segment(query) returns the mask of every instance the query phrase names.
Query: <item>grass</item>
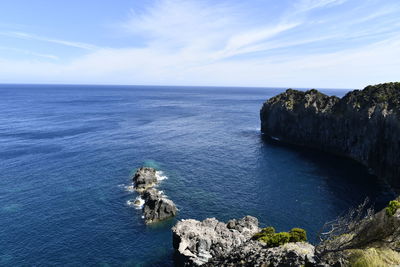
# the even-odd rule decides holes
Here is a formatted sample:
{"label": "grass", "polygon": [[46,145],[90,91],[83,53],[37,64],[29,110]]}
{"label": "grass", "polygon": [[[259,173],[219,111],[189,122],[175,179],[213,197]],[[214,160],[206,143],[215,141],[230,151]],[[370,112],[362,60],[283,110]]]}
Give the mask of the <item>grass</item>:
{"label": "grass", "polygon": [[369,249],[352,250],[350,258],[350,267],[377,267],[394,266],[398,266],[400,263],[400,254],[390,249],[383,249],[367,248]]}

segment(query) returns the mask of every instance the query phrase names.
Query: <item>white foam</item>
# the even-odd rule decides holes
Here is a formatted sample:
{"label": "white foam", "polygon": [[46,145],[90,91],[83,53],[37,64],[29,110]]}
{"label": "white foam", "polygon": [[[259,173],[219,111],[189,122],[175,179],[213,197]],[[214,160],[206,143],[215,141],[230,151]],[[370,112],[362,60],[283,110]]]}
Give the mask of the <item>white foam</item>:
{"label": "white foam", "polygon": [[155,175],[158,181],[161,181],[167,179],[169,178],[161,171],[156,171],[156,174]]}
{"label": "white foam", "polygon": [[129,184],[131,185],[124,185],[124,189],[129,192],[135,192],[135,189],[133,184]]}
{"label": "white foam", "polygon": [[127,205],[135,208],[136,209],[142,209],[143,206],[145,202],[144,199],[143,199],[139,196],[134,199],[128,200],[126,203]]}
{"label": "white foam", "polygon": [[273,140],[280,141],[280,138],[272,136],[271,137]]}

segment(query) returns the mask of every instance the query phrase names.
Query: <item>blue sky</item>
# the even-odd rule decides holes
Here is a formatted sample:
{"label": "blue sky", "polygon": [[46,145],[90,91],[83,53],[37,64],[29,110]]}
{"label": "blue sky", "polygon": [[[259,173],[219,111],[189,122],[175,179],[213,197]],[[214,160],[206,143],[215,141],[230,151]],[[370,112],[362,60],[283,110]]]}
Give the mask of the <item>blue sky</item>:
{"label": "blue sky", "polygon": [[112,84],[189,85],[256,86],[350,88],[361,88],[369,84],[400,80],[400,0],[251,0],[247,1],[171,0],[87,0],[83,1],[25,0],[3,0],[0,4],[0,83],[65,83]]}

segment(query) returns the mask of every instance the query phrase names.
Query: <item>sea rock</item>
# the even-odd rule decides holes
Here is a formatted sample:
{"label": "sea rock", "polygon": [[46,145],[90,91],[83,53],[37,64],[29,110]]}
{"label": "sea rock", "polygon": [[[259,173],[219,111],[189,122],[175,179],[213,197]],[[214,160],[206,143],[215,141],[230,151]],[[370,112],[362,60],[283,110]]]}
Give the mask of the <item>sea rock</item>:
{"label": "sea rock", "polygon": [[[133,178],[134,186],[135,190],[140,194],[144,202],[142,210],[144,219],[147,224],[154,223],[167,219],[171,218],[177,214],[177,208],[173,201],[169,199],[160,191],[153,187],[158,184],[158,180],[156,171],[154,168],[144,167],[140,167],[136,172]],[[140,206],[142,202],[138,199],[134,201],[134,205]]]}
{"label": "sea rock", "polygon": [[367,166],[372,173],[385,180],[396,189],[400,189],[400,159],[399,155],[400,147],[400,83],[386,83],[373,86],[368,86],[362,90],[355,90],[348,93],[342,98],[322,94],[316,90],[300,91],[289,89],[285,92],[269,99],[263,106],[260,112],[261,124],[261,131],[267,136],[284,142],[318,149],[351,158]]}
{"label": "sea rock", "polygon": [[288,243],[278,247],[269,248],[262,242],[249,240],[242,245],[233,249],[230,253],[211,260],[206,264],[204,266],[247,266],[257,266],[274,267],[283,266],[287,267],[310,266],[317,266],[315,258],[315,250],[314,246],[306,242]]}
{"label": "sea rock", "polygon": [[250,239],[255,233],[259,232],[258,222],[257,218],[251,216],[247,216],[239,220],[231,220],[226,224],[214,218],[208,218],[202,221],[199,221],[191,219],[179,221],[172,229],[173,235],[173,246],[176,250],[178,257],[178,261],[181,265],[190,266],[199,266],[208,262],[210,259],[224,255],[228,253],[234,248],[239,246]]}
{"label": "sea rock", "polygon": [[136,191],[141,192],[156,185],[158,181],[156,174],[156,170],[153,168],[146,167],[142,167],[137,170],[133,178],[134,187]]}
{"label": "sea rock", "polygon": [[177,208],[173,201],[169,199],[159,191],[153,188],[151,188],[143,192],[143,198],[145,202],[143,206],[143,213],[145,220],[146,224],[158,222],[172,217],[177,214]]}

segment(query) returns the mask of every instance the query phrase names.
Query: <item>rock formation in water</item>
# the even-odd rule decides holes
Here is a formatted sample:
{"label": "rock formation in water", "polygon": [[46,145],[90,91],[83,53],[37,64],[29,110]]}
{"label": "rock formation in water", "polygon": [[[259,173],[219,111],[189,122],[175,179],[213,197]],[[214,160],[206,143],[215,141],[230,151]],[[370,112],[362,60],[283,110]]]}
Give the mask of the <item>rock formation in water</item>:
{"label": "rock formation in water", "polygon": [[[158,222],[176,216],[177,212],[177,208],[173,201],[169,199],[160,191],[153,187],[158,183],[157,173],[155,169],[147,167],[143,167],[137,170],[133,178],[134,188],[141,196],[144,201],[143,208],[142,208],[145,221],[147,224],[152,223]],[[136,200],[134,205],[140,204],[140,200]]]}
{"label": "rock formation in water", "polygon": [[156,174],[156,170],[153,168],[146,167],[142,167],[137,170],[133,178],[134,187],[136,191],[140,192],[153,187],[158,183],[158,180]]}
{"label": "rock formation in water", "polygon": [[400,147],[400,83],[386,83],[373,86],[368,86],[362,90],[355,90],[348,93],[342,98],[328,96],[313,89],[306,92],[289,89],[265,102],[260,112],[261,122],[261,131],[269,137],[293,144],[310,147],[351,158],[367,166],[372,173],[386,181],[395,188],[400,188],[400,159],[399,155]]}
{"label": "rock formation in water", "polygon": [[143,194],[143,198],[145,202],[143,206],[143,213],[146,223],[152,223],[160,221],[176,216],[177,212],[177,209],[175,204],[158,190],[153,188],[145,190]]}

